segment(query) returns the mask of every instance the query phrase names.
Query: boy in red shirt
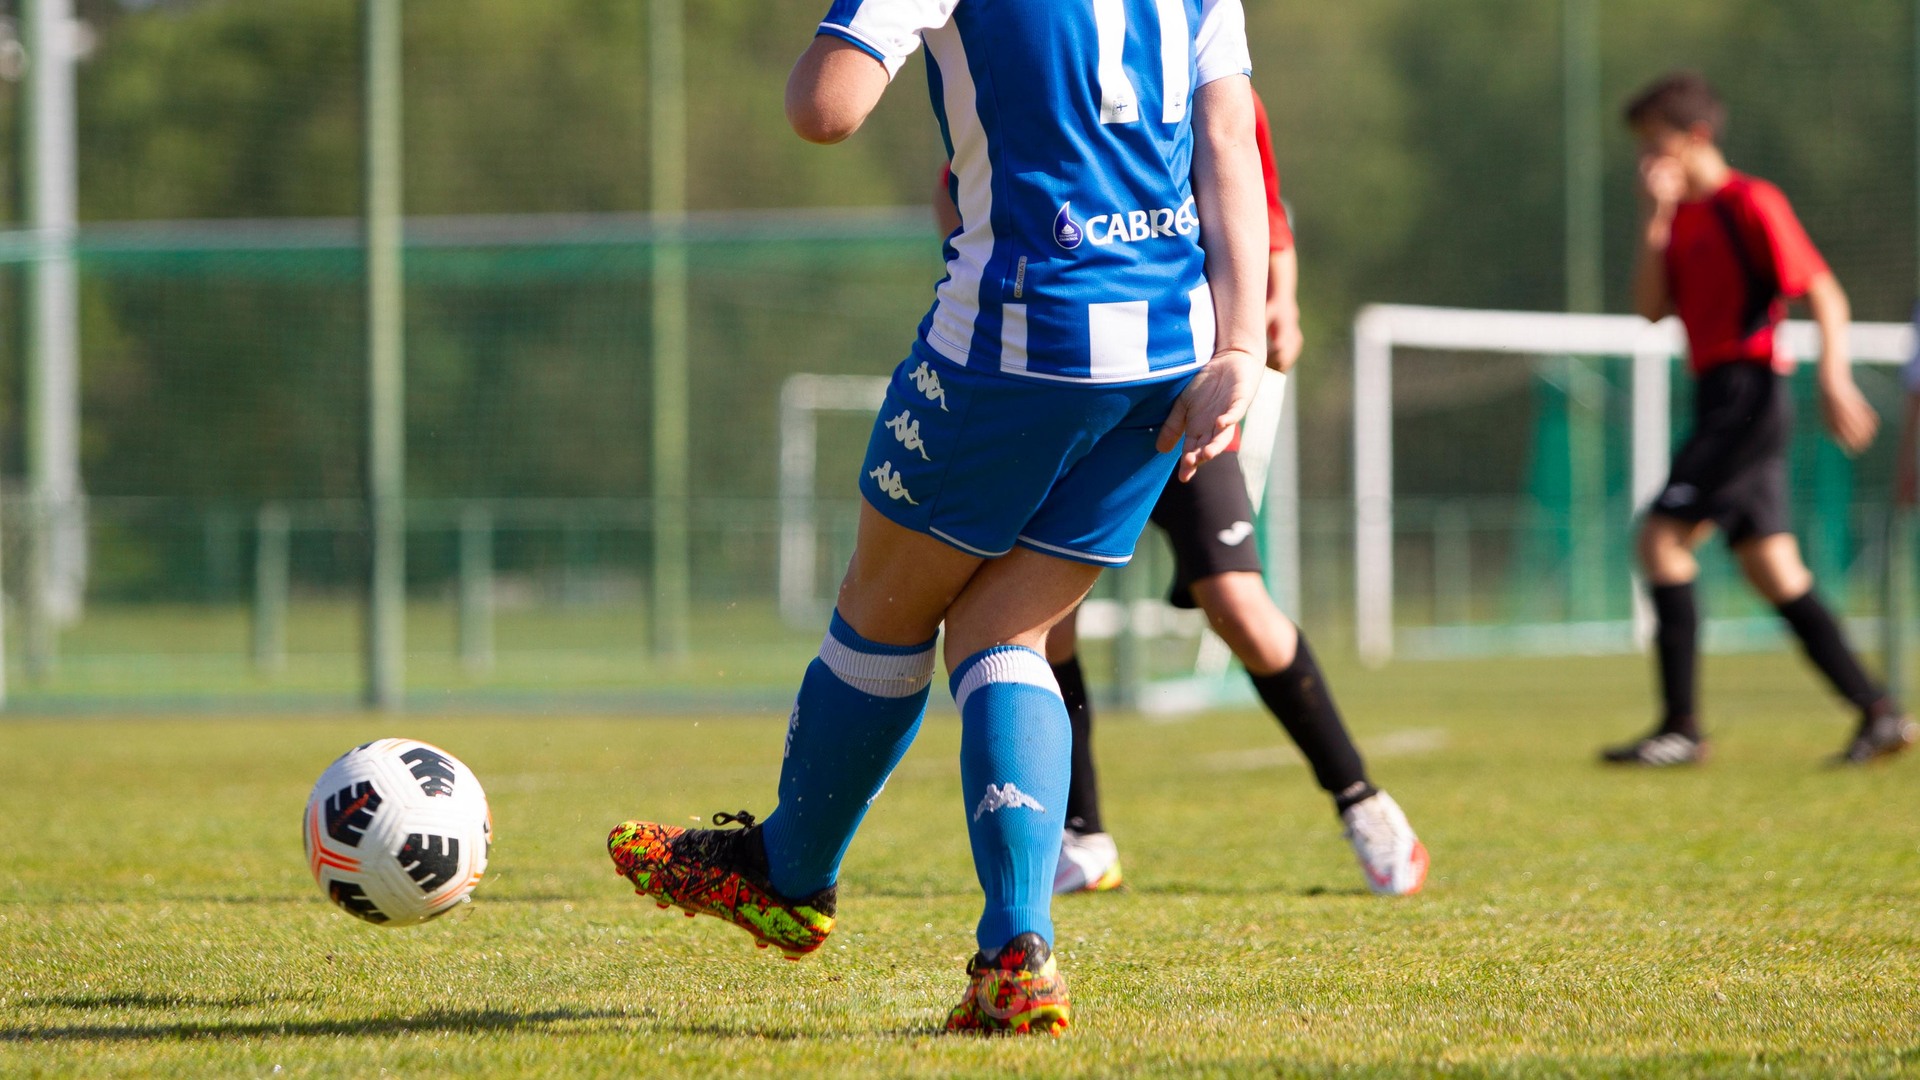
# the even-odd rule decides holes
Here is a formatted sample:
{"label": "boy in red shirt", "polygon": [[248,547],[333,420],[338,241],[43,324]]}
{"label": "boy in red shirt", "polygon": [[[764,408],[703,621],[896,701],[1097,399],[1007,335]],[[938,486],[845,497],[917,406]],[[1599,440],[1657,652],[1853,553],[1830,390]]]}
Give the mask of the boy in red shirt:
{"label": "boy in red shirt", "polygon": [[1875,436],[1878,418],[1852,380],[1847,336],[1851,313],[1845,294],[1776,186],[1730,169],[1717,143],[1726,112],[1712,87],[1698,74],[1677,72],[1654,83],[1631,102],[1625,114],[1640,143],[1644,209],[1641,247],[1634,280],[1635,308],[1650,321],[1677,313],[1688,333],[1690,369],[1697,379],[1694,430],[1675,454],[1670,479],[1643,520],[1638,551],[1655,607],[1664,715],[1654,734],[1602,753],[1606,762],[1659,766],[1699,762],[1706,754],[1695,707],[1698,618],[1693,585],[1699,569],[1693,552],[1718,526],[1751,586],[1781,614],[1823,676],[1860,713],[1857,733],[1838,761],[1859,764],[1900,751],[1915,740],[1916,726],[1862,668],[1832,614],[1819,599],[1789,525],[1787,457],[1793,406],[1785,375],[1791,366],[1777,334],[1788,300],[1805,299],[1821,330],[1822,345],[1817,377],[1822,415],[1831,436],[1851,455],[1864,449]]}

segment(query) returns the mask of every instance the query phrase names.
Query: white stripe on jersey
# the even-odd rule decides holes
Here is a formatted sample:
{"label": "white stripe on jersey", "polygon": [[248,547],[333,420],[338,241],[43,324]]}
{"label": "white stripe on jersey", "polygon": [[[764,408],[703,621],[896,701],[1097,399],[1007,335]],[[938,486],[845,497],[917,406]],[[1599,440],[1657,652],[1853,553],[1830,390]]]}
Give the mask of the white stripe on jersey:
{"label": "white stripe on jersey", "polygon": [[[922,30],[948,24],[959,0],[861,0],[848,15],[844,4],[835,4],[821,28],[857,42],[880,56],[890,79],[896,75],[908,57],[920,46]],[[835,12],[841,13],[836,21]]]}
{"label": "white stripe on jersey", "polygon": [[949,136],[953,147],[952,170],[958,182],[957,205],[964,229],[950,241],[958,256],[948,264],[949,278],[936,289],[937,303],[927,344],[949,360],[965,367],[971,352],[980,305],[982,274],[994,254],[995,237],[992,225],[992,170],[984,127],[977,112],[975,85],[959,32],[951,23],[923,35],[929,56],[939,69]]}
{"label": "white stripe on jersey", "polygon": [[1101,95],[1100,120],[1101,124],[1122,124],[1136,122],[1140,116],[1137,93],[1126,73],[1124,62],[1126,30],[1125,0],[1093,0],[1093,11],[1096,23],[1098,51],[1096,73]]}
{"label": "white stripe on jersey", "polygon": [[1003,304],[1003,317],[1000,367],[1001,371],[1009,373],[1026,374],[1028,370],[1027,331],[1027,304]]}
{"label": "white stripe on jersey", "polygon": [[1240,0],[1201,0],[1201,23],[1196,33],[1195,47],[1198,71],[1198,86],[1235,74],[1251,74],[1251,64],[1244,22],[1244,13]]}
{"label": "white stripe on jersey", "polygon": [[1204,364],[1211,359],[1216,349],[1216,315],[1209,285],[1204,282],[1190,293],[1190,322],[1192,330],[1196,360]]}
{"label": "white stripe on jersey", "polygon": [[1186,15],[1185,0],[1157,0],[1160,19],[1163,109],[1162,122],[1174,125],[1186,118],[1191,88],[1192,39]]}
{"label": "white stripe on jersey", "polygon": [[1089,336],[1089,377],[1094,380],[1113,380],[1151,375],[1149,352],[1150,302],[1143,300],[1088,304]]}

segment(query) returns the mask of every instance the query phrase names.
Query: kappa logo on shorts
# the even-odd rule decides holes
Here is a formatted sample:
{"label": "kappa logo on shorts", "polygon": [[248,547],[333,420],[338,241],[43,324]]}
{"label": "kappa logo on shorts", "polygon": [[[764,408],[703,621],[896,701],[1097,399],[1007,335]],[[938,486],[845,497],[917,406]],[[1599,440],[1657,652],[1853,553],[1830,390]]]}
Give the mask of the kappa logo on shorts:
{"label": "kappa logo on shorts", "polygon": [[1023,792],[1011,781],[1003,785],[989,783],[972,816],[972,820],[977,822],[985,815],[1006,808],[1024,808],[1044,813],[1046,808],[1032,797]]}
{"label": "kappa logo on shorts", "polygon": [[899,442],[908,450],[918,452],[923,460],[930,461],[930,456],[926,453],[924,440],[921,435],[919,421],[911,419],[910,410],[903,410],[900,415],[886,422],[884,426],[891,430]]}
{"label": "kappa logo on shorts", "polygon": [[932,370],[929,362],[923,361],[909,376],[913,381],[917,390],[923,394],[929,401],[938,403],[943,411],[947,411],[946,396],[937,373]]}
{"label": "kappa logo on shorts", "polygon": [[893,500],[904,500],[914,506],[919,505],[906,488],[902,478],[890,461],[886,461],[868,473],[869,478],[874,480],[881,491]]}
{"label": "kappa logo on shorts", "polygon": [[1230,528],[1220,531],[1217,535],[1218,540],[1226,546],[1237,547],[1253,534],[1253,526],[1249,521],[1241,520],[1234,523]]}

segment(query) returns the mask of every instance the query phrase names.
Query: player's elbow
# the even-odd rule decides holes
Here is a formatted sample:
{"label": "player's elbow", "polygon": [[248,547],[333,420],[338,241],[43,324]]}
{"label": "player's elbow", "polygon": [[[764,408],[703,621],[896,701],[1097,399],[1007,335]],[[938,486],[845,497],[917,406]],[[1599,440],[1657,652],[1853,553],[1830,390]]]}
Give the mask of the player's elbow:
{"label": "player's elbow", "polygon": [[1808,306],[1817,319],[1823,316],[1845,321],[1850,319],[1850,303],[1846,293],[1833,273],[1828,271],[1818,275],[1809,283],[1806,295]]}
{"label": "player's elbow", "polygon": [[806,88],[790,84],[786,100],[786,116],[795,133],[808,142],[821,145],[832,145],[846,140],[861,126],[864,116],[842,107],[838,107],[835,102]]}
{"label": "player's elbow", "polygon": [[803,139],[814,144],[829,145],[844,141],[859,129],[884,92],[888,81],[886,69],[867,54],[835,38],[821,35],[795,65],[785,89],[785,111],[791,127]]}

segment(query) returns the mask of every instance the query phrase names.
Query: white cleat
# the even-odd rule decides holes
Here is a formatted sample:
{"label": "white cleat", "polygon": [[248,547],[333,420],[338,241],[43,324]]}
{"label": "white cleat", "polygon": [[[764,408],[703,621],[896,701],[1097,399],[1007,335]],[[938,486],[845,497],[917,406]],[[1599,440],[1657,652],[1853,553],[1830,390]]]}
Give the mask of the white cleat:
{"label": "white cleat", "polygon": [[1077,892],[1096,892],[1117,889],[1123,884],[1116,843],[1107,832],[1081,834],[1068,830],[1064,832],[1052,893],[1059,895]]}
{"label": "white cleat", "polygon": [[1419,841],[1399,805],[1385,792],[1378,793],[1350,807],[1342,813],[1346,837],[1353,848],[1372,892],[1382,895],[1410,895],[1422,889],[1430,863],[1427,848]]}

